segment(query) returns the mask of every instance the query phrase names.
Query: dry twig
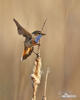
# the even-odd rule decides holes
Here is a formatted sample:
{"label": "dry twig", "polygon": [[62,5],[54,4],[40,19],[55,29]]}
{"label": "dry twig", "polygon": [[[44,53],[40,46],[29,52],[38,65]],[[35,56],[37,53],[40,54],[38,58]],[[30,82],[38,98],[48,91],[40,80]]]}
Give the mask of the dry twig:
{"label": "dry twig", "polygon": [[31,74],[32,83],[33,89],[33,93],[32,100],[36,100],[36,96],[38,85],[40,84],[41,74],[41,60],[40,56],[37,56],[35,60],[35,64],[33,70],[33,74]]}

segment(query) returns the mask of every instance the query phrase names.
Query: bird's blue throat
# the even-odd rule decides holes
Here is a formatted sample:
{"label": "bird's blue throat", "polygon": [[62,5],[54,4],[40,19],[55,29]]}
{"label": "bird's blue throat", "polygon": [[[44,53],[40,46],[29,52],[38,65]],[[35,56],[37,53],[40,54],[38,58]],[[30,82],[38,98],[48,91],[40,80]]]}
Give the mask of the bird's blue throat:
{"label": "bird's blue throat", "polygon": [[41,34],[37,36],[35,40],[35,41],[37,44],[42,36]]}

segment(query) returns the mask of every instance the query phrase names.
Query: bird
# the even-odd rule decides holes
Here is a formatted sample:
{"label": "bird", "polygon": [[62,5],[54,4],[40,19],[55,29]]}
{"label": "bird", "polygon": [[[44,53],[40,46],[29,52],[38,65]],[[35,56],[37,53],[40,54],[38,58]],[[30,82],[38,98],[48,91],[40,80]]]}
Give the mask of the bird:
{"label": "bird", "polygon": [[[26,30],[21,26],[23,25],[20,25],[18,21],[14,18],[13,20],[15,23],[17,27],[18,34],[23,36],[24,38],[25,36],[24,45],[24,50],[22,55],[21,60],[22,61],[28,58],[32,53],[33,51],[37,56],[38,54],[39,53],[35,53],[34,50],[34,46],[40,46],[40,43],[39,42],[42,36],[47,35],[41,31],[38,30],[34,31],[31,33]],[[34,38],[33,36],[34,34]]]}

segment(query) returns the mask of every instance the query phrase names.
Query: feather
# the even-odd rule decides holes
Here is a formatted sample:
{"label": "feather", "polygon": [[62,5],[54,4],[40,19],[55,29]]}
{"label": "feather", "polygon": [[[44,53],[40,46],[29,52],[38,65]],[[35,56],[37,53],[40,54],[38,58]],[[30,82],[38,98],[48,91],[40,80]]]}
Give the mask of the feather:
{"label": "feather", "polygon": [[37,36],[35,40],[35,41],[37,44],[42,36],[41,34]]}
{"label": "feather", "polygon": [[31,55],[34,49],[34,47],[29,47],[31,48],[25,48],[23,54],[23,60],[24,60]]}
{"label": "feather", "polygon": [[22,36],[26,37],[27,41],[28,40],[32,39],[32,35],[21,26],[16,19],[13,19],[13,20],[15,23],[17,27],[18,33],[20,35],[24,35]]}

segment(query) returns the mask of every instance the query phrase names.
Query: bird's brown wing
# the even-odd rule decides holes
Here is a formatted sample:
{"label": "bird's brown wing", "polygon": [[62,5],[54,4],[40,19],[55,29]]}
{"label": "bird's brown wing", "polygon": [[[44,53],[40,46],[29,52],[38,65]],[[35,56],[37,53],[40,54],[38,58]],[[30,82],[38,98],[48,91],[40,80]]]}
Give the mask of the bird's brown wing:
{"label": "bird's brown wing", "polygon": [[24,60],[28,58],[26,57],[29,57],[32,53],[34,49],[34,47],[26,48],[25,46],[22,59]]}
{"label": "bird's brown wing", "polygon": [[22,36],[26,37],[27,41],[28,40],[32,39],[32,35],[21,26],[16,19],[13,19],[13,20],[15,23],[16,24],[19,35],[24,35]]}

